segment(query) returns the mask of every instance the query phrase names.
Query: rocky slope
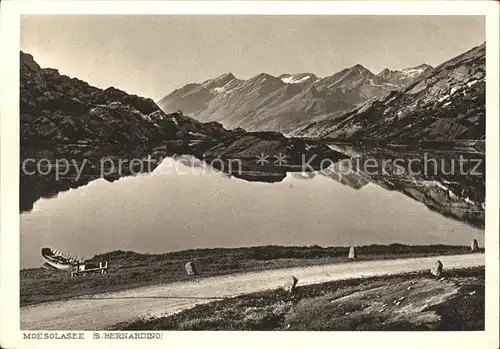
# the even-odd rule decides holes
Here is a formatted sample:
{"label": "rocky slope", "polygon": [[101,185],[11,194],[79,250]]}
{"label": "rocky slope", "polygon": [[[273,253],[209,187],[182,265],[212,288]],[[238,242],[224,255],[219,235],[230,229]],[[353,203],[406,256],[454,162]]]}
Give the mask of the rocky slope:
{"label": "rocky slope", "polygon": [[220,124],[213,123],[204,125],[178,113],[166,114],[150,99],[128,94],[113,87],[104,90],[94,87],[83,81],[60,74],[56,69],[41,69],[31,55],[21,52],[20,63],[20,122],[21,144],[28,146],[37,142],[60,143],[99,143],[129,145],[143,145],[169,139],[185,138],[187,134],[193,138],[218,138],[227,133]]}
{"label": "rocky slope", "polygon": [[[395,91],[386,96],[373,101],[369,101],[336,119],[314,122],[294,134],[301,136],[357,140],[361,139],[397,142],[440,140],[444,141],[470,139],[485,139],[485,43],[442,64],[431,71],[424,74],[402,91]],[[383,70],[382,75],[392,74]]]}
{"label": "rocky slope", "polygon": [[357,104],[373,98],[380,98],[395,90],[403,88],[420,76],[429,72],[433,67],[423,65],[398,71],[391,71],[387,69],[376,75],[360,65],[356,65],[331,76],[320,78],[311,73],[291,74],[284,74],[277,77],[264,73],[247,80],[240,80],[230,73],[199,83],[192,83],[174,91],[160,100],[158,104],[166,113],[180,109],[201,121],[218,121],[228,128],[240,127],[250,131],[267,130],[289,133],[314,121],[331,120],[342,115]]}

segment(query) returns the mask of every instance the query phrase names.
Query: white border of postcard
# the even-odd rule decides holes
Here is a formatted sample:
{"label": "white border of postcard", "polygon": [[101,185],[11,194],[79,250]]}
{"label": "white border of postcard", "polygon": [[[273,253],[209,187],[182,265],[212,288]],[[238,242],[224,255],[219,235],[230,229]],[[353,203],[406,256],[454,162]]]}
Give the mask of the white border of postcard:
{"label": "white border of postcard", "polygon": [[[0,133],[0,170],[0,250],[0,348],[85,348],[92,347],[107,348],[138,347],[159,348],[216,348],[227,347],[254,348],[258,345],[291,348],[319,347],[392,348],[467,348],[472,347],[493,349],[499,347],[499,267],[499,110],[499,3],[495,1],[357,1],[346,2],[334,1],[179,1],[175,2],[159,1],[5,1],[1,3],[0,31],[2,50],[0,89]],[[81,14],[232,14],[315,15],[359,15],[484,15],[486,19],[487,83],[487,165],[486,169],[487,193],[485,241],[486,251],[486,330],[475,332],[208,332],[162,332],[162,340],[93,340],[92,331],[84,331],[84,340],[22,340],[19,317],[19,105],[19,52],[20,14]]]}

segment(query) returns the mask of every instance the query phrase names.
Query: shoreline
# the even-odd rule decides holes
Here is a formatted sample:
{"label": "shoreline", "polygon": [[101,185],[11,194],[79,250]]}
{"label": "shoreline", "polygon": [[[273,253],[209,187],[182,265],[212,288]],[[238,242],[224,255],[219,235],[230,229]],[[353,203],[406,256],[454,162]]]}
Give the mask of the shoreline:
{"label": "shoreline", "polygon": [[[142,252],[138,252],[131,250],[114,250],[95,255],[89,258],[84,261],[91,262],[101,259],[118,255],[130,256],[130,260],[144,258],[163,258],[176,257],[190,255],[203,255],[218,254],[224,252],[230,254],[235,252],[256,251],[266,249],[278,249],[298,251],[306,251],[311,252],[315,250],[324,251],[332,251],[336,257],[339,250],[343,250],[347,252],[352,245],[339,245],[323,246],[315,244],[313,245],[271,245],[261,245],[228,247],[203,247],[156,253]],[[470,253],[470,245],[450,244],[406,244],[394,242],[396,243],[384,244],[354,245],[357,249],[370,250],[369,255],[389,253],[397,249],[409,249],[413,250],[424,249],[441,249],[448,252],[457,251],[461,253]],[[19,272],[26,272],[40,270],[44,261],[40,258],[40,267],[19,268]],[[282,257],[274,257],[269,259],[278,259]],[[480,248],[480,252],[484,252],[484,248]],[[420,253],[430,253],[430,251]]]}
{"label": "shoreline", "polygon": [[[188,309],[197,304],[205,304],[221,299],[226,300],[259,292],[288,289],[293,275],[299,280],[297,286],[308,286],[322,288],[330,282],[335,281],[350,283],[352,279],[364,280],[373,277],[386,279],[399,274],[420,275],[425,279],[423,286],[427,289],[426,282],[432,282],[430,290],[436,290],[439,299],[441,282],[445,282],[449,291],[456,289],[454,280],[448,276],[460,269],[484,269],[484,254],[473,254],[453,255],[381,261],[367,261],[275,270],[252,272],[235,275],[217,276],[167,284],[138,288],[38,304],[21,308],[21,328],[35,330],[49,330],[64,327],[69,330],[92,330],[107,329],[119,323],[128,323],[141,319],[168,315]],[[439,277],[432,276],[428,269],[436,264],[437,258],[443,262],[444,269]],[[377,295],[386,296],[385,287],[381,284],[377,292],[370,298],[377,303]],[[425,302],[427,292],[419,286],[415,289],[423,293],[421,298]],[[400,282],[393,284],[400,289]]]}
{"label": "shoreline", "polygon": [[[129,251],[115,251],[95,256],[88,261],[106,259],[110,261],[110,268],[108,274],[90,274],[86,276],[71,277],[70,272],[41,269],[20,269],[20,299],[21,307],[35,304],[103,293],[127,290],[147,286],[152,286],[192,280],[200,280],[208,277],[261,271],[345,263],[350,262],[348,258],[349,247],[327,247],[313,246],[305,247],[289,246],[257,246],[223,249],[203,249],[179,251],[161,254],[141,254]],[[402,259],[443,255],[458,255],[471,253],[469,246],[427,245],[412,245],[392,244],[390,245],[369,245],[357,247],[359,261]],[[187,275],[183,265],[190,261],[194,262],[199,272],[195,277]]]}

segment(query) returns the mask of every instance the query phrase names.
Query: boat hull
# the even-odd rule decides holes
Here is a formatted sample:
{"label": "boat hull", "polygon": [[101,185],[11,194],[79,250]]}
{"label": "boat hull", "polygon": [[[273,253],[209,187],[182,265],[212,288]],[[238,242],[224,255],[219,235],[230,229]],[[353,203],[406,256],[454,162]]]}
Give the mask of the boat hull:
{"label": "boat hull", "polygon": [[49,248],[42,248],[41,253],[42,257],[47,265],[55,269],[61,270],[65,270],[73,268],[79,265],[80,262],[74,258],[66,255],[56,250]]}

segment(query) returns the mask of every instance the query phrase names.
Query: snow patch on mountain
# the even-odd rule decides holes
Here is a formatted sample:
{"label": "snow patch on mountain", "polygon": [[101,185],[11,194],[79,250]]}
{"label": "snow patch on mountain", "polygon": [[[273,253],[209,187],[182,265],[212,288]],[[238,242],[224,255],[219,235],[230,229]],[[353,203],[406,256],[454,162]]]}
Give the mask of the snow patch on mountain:
{"label": "snow patch on mountain", "polygon": [[427,70],[429,69],[429,66],[425,65],[421,65],[421,66],[410,68],[403,69],[401,72],[405,75],[411,78],[415,78],[422,74]]}
{"label": "snow patch on mountain", "polygon": [[292,75],[291,76],[285,77],[281,79],[284,83],[291,84],[296,84],[304,82],[312,77],[309,76],[299,77]]}

